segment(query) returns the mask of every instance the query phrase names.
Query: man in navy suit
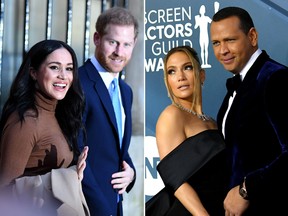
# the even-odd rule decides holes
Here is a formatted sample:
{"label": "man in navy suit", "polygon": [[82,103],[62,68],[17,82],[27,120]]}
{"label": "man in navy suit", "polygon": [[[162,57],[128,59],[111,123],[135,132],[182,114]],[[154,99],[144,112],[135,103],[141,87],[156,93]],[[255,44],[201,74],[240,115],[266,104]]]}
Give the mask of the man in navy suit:
{"label": "man in navy suit", "polygon": [[[218,127],[222,130],[227,145],[228,155],[228,162],[231,167],[230,184],[230,189],[224,201],[225,215],[251,215],[255,216],[272,215],[288,215],[287,201],[288,185],[288,89],[288,68],[270,58],[266,52],[258,48],[258,35],[251,18],[247,11],[237,7],[228,7],[220,10],[214,15],[210,30],[214,53],[218,61],[235,76],[227,80],[228,92],[224,99],[217,116]],[[238,83],[236,78],[240,78]],[[234,86],[234,90],[229,89]]]}
{"label": "man in navy suit", "polygon": [[[96,24],[96,32],[94,33],[95,55],[90,58],[79,69],[79,75],[86,99],[86,106],[83,119],[85,125],[87,142],[82,143],[84,132],[79,137],[79,145],[81,150],[87,143],[90,153],[87,159],[87,166],[84,173],[84,178],[82,182],[83,191],[92,216],[118,216],[123,215],[122,204],[123,199],[122,195],[125,191],[129,192],[135,183],[136,171],[128,152],[132,130],[131,112],[133,95],[132,90],[119,76],[123,69],[128,63],[132,55],[133,50],[137,40],[138,32],[138,23],[134,16],[126,9],[121,7],[113,7],[102,13],[98,18]],[[121,126],[122,133],[118,134],[116,115],[114,111],[112,101],[109,94],[109,86],[115,77],[119,85],[120,93],[121,112],[122,122]]]}

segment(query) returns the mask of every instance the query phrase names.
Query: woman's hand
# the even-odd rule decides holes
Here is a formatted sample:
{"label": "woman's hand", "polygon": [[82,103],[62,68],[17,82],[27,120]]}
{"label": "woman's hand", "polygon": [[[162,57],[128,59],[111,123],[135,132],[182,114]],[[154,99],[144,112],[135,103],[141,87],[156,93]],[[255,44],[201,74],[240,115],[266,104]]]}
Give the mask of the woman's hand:
{"label": "woman's hand", "polygon": [[77,166],[77,170],[78,178],[81,182],[82,180],[84,175],[83,173],[86,166],[86,160],[88,153],[88,146],[85,146],[78,159]]}

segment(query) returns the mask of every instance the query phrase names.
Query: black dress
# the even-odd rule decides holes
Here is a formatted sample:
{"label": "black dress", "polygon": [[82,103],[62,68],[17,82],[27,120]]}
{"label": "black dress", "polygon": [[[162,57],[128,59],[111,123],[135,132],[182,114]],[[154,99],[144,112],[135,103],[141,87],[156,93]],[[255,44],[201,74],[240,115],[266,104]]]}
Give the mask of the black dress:
{"label": "black dress", "polygon": [[145,203],[145,216],[185,216],[191,215],[173,194],[184,182],[188,182],[194,189],[197,193],[203,205],[211,216],[225,216],[223,202],[227,192],[228,184],[228,174],[227,170],[225,144],[222,136],[218,130],[207,130],[188,138],[161,160],[157,167],[157,169],[165,185],[164,188],[149,200]]}

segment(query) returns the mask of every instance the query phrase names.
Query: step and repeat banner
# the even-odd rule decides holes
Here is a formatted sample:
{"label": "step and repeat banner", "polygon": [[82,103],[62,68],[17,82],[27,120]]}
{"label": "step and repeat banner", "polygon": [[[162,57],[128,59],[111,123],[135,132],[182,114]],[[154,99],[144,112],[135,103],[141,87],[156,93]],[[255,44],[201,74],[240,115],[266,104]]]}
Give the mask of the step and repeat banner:
{"label": "step and repeat banner", "polygon": [[277,1],[269,0],[233,0],[229,1],[225,0],[214,1],[210,0],[146,0],[145,5],[145,144],[144,148],[145,154],[145,168],[144,181],[145,201],[149,200],[155,194],[164,186],[160,176],[157,172],[156,167],[159,162],[158,152],[155,137],[155,127],[159,115],[166,106],[171,103],[166,90],[163,77],[163,58],[168,51],[175,46],[188,45],[194,48],[198,53],[202,66],[206,72],[206,78],[203,90],[203,101],[204,113],[215,118],[223,98],[226,92],[225,80],[233,75],[225,70],[216,59],[214,55],[210,38],[210,26],[213,15],[221,8],[229,6],[238,6],[247,10],[251,15],[259,35],[259,45],[260,49],[265,49],[270,56],[283,64],[288,65],[288,6],[285,2],[281,4]]}

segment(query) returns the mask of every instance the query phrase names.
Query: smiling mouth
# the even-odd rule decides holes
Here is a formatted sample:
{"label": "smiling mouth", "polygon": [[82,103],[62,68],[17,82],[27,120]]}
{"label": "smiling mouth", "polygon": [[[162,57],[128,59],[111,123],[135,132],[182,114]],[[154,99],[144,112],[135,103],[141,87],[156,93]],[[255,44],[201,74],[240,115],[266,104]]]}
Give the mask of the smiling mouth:
{"label": "smiling mouth", "polygon": [[64,89],[67,85],[68,84],[60,83],[56,83],[52,85],[55,87],[56,87]]}
{"label": "smiling mouth", "polygon": [[234,58],[228,58],[226,59],[222,59],[222,62],[226,64],[229,64],[233,62]]}
{"label": "smiling mouth", "polygon": [[118,63],[122,63],[124,61],[121,59],[113,59],[112,57],[112,61]]}

